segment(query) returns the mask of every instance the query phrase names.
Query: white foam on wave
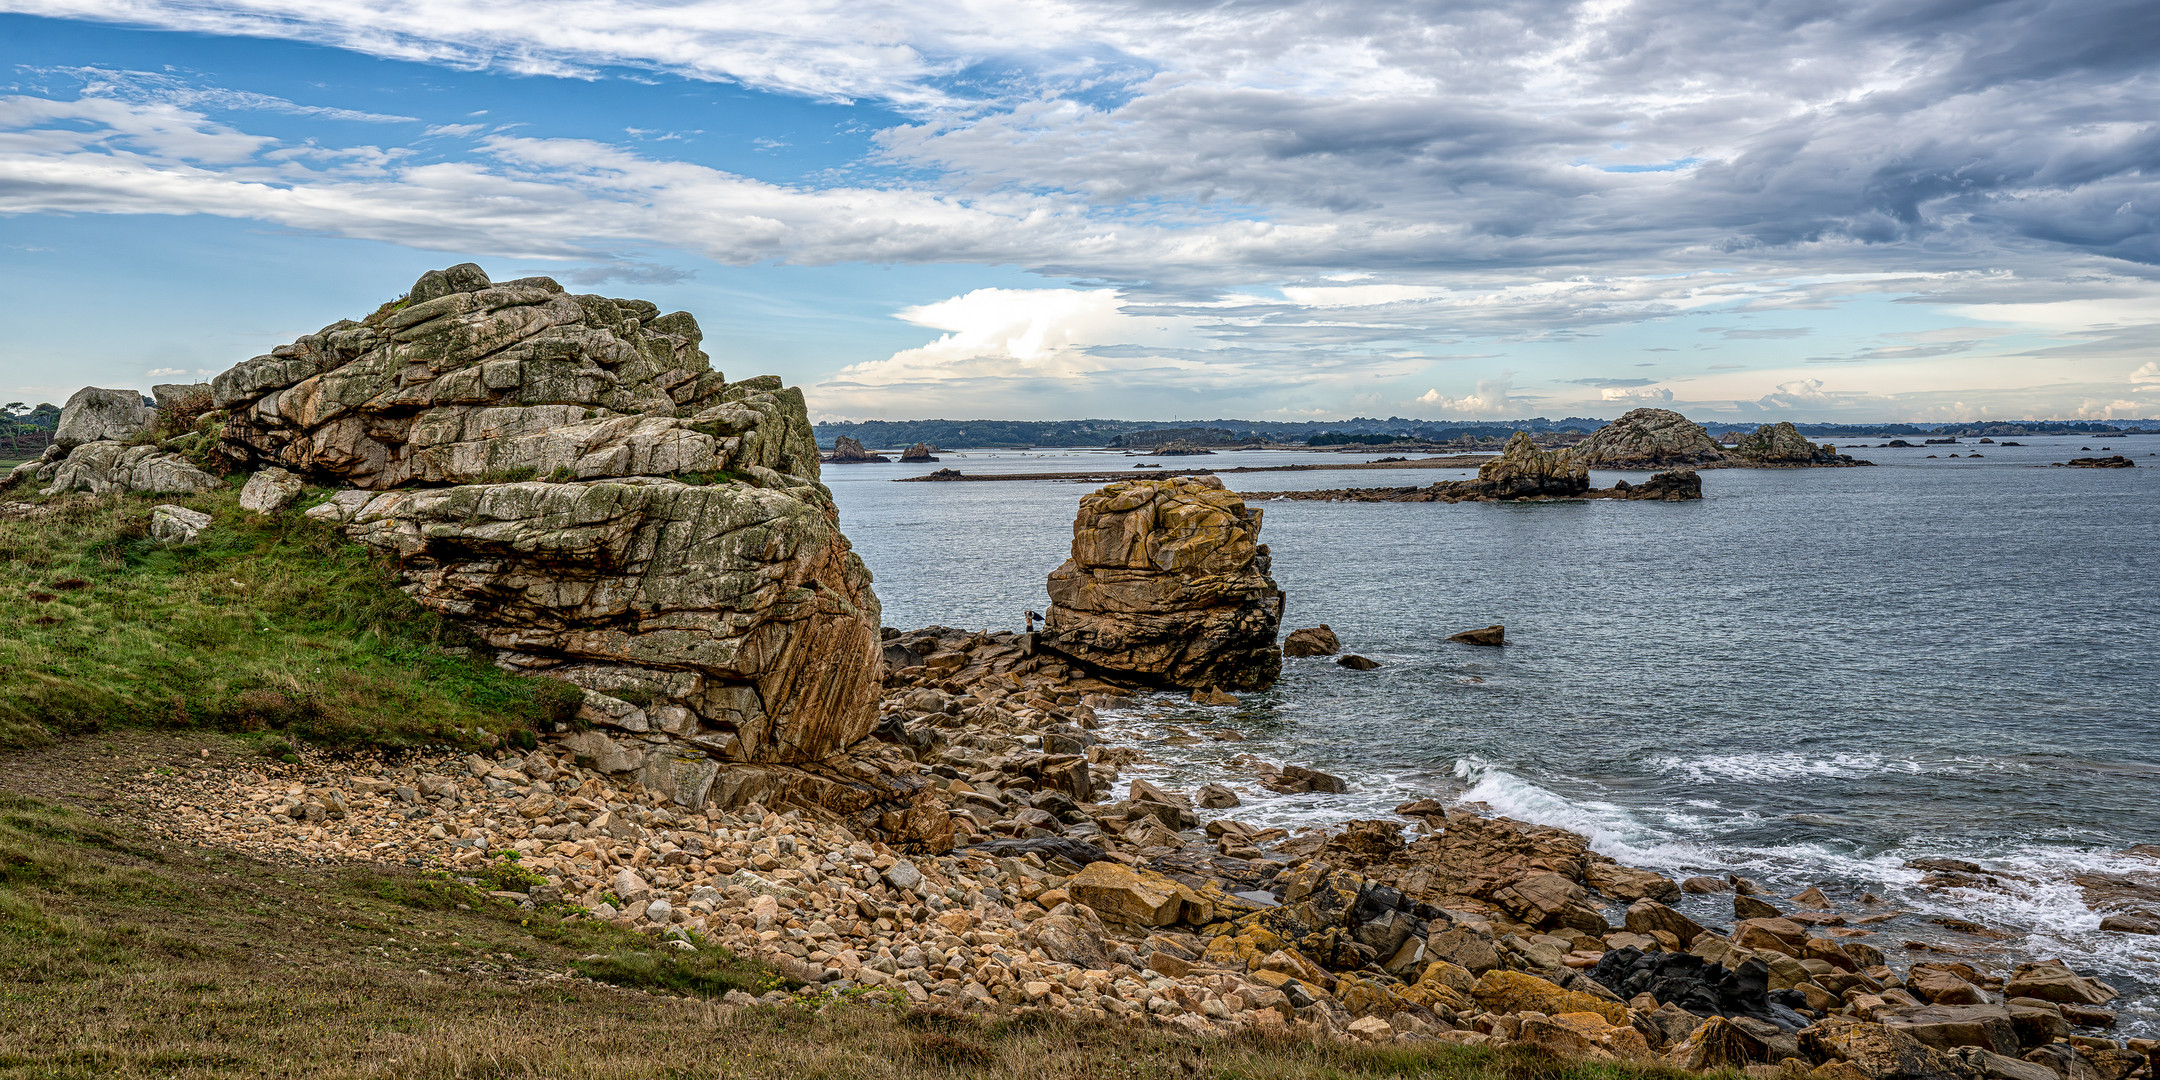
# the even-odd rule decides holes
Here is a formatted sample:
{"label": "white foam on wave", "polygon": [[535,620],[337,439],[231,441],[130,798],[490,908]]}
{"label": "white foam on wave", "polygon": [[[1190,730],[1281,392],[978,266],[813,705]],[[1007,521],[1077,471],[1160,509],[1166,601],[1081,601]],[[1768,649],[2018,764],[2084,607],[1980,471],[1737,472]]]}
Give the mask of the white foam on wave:
{"label": "white foam on wave", "polygon": [[1680,773],[1693,783],[1788,781],[1802,779],[1851,779],[1886,771],[1917,772],[1917,766],[1910,762],[1885,763],[1881,754],[1865,753],[1813,757],[1791,751],[1770,751],[1653,760],[1650,764],[1661,773]]}
{"label": "white foam on wave", "polygon": [[1467,756],[1457,759],[1453,772],[1468,785],[1458,800],[1486,804],[1505,817],[1565,829],[1588,838],[1592,850],[1631,866],[1665,869],[1702,865],[1703,854],[1671,833],[1651,825],[1617,804],[1592,800],[1572,800],[1477,757]]}
{"label": "white foam on wave", "polygon": [[1672,757],[1651,760],[1648,765],[1660,773],[1679,774],[1694,783],[1769,783],[1825,779],[1855,779],[1878,775],[1958,775],[2032,771],[2031,763],[1990,757],[1958,756],[1935,761],[1885,757],[1878,753],[1847,753],[1813,756],[1793,751],[1759,751],[1680,758]]}

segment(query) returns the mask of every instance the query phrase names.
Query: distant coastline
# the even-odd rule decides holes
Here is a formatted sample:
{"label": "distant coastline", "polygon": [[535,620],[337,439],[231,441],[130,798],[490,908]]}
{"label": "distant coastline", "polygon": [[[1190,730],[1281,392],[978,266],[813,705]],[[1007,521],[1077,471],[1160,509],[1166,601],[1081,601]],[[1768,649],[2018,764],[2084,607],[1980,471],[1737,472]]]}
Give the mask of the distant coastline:
{"label": "distant coastline", "polygon": [[[840,436],[853,438],[873,449],[901,449],[919,442],[951,450],[1040,447],[1125,449],[1150,447],[1173,438],[1219,449],[1264,445],[1277,448],[1353,445],[1356,450],[1409,449],[1443,446],[1452,449],[1488,444],[1495,450],[1517,431],[1562,439],[1585,436],[1610,421],[1576,416],[1553,421],[1542,417],[1501,421],[1358,418],[1338,421],[1279,422],[1229,419],[1162,421],[1105,419],[1051,420],[934,419],[899,421],[820,422],[812,425],[818,445],[829,450]],[[1843,424],[1793,422],[1802,434],[1835,442],[1863,438],[2019,437],[2033,435],[2160,434],[2160,418],[2100,421],[2000,420],[1922,424],[1902,422]],[[1706,425],[1714,431],[1749,429],[1774,417],[1757,417],[1744,420],[1709,419]],[[1326,435],[1402,438],[1398,443],[1379,440],[1327,444],[1312,441]]]}

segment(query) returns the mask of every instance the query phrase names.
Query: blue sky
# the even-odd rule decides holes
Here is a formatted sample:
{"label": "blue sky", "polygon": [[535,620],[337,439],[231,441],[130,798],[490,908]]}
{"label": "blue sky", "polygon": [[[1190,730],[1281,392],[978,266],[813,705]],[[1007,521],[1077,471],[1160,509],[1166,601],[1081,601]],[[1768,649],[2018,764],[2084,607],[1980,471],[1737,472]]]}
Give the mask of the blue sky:
{"label": "blue sky", "polygon": [[1609,415],[1650,403],[1713,421],[2160,416],[2160,191],[2151,5],[1781,3],[1753,9],[1704,1],[1422,4],[879,3],[739,5],[592,0],[432,5],[425,20],[387,3],[245,0],[211,6],[157,0],[0,0],[0,271],[16,313],[0,336],[0,395],[57,402],[79,386],[191,381],[400,293],[423,270],[470,259],[500,278],[546,272],[578,290],[644,298],[698,316],[717,367],[737,377],[774,371],[802,385],[821,418]]}

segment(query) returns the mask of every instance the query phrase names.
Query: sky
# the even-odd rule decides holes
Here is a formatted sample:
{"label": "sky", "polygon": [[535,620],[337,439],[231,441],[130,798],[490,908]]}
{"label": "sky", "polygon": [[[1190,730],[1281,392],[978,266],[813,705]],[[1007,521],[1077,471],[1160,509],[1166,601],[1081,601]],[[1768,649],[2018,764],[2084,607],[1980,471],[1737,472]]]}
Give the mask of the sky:
{"label": "sky", "polygon": [[191,382],[402,293],[424,270],[472,260],[499,279],[547,273],[574,290],[640,298],[697,316],[715,365],[733,378],[774,372],[805,388],[817,419],[1014,418],[1250,419],[1607,417],[1650,404],[1710,422],[2160,417],[2160,6],[2145,0],[1587,0],[1172,2],[556,0],[0,0],[0,278],[12,303],[0,336],[0,396],[58,402],[79,387]]}

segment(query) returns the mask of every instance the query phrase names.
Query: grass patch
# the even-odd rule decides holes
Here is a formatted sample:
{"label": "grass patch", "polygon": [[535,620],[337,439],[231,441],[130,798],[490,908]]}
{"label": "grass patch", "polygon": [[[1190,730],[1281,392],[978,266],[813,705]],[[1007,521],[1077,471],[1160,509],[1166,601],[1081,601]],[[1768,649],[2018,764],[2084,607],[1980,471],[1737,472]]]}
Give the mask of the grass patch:
{"label": "grass patch", "polygon": [[[11,868],[0,883],[0,1077],[361,1077],[403,1079],[536,1077],[595,1080],[646,1078],[1093,1080],[1250,1080],[1422,1078],[1437,1080],[1676,1080],[1685,1075],[1656,1067],[1567,1063],[1521,1048],[1497,1052],[1433,1045],[1362,1046],[1256,1034],[1208,1040],[1165,1026],[1136,1027],[897,1005],[884,990],[818,1012],[794,1005],[729,1008],[707,996],[760,969],[716,949],[668,956],[649,941],[609,925],[516,907],[458,879],[388,868],[271,865],[234,853],[154,840],[136,832],[121,805],[100,819],[48,800],[0,794],[0,862]],[[99,790],[102,775],[165,760],[196,764],[200,747],[226,747],[209,765],[226,767],[229,738],[126,733],[0,758],[0,792]],[[573,970],[617,976],[620,986],[563,975]]]}
{"label": "grass patch", "polygon": [[[290,749],[279,741],[299,740],[326,746],[495,745],[500,739],[530,746],[534,725],[574,713],[578,692],[560,681],[517,676],[468,651],[476,639],[398,592],[389,561],[339,535],[332,527],[291,514],[270,518],[239,511],[234,489],[205,494],[173,497],[77,496],[50,503],[57,513],[32,521],[0,521],[0,610],[8,613],[9,631],[0,635],[0,746],[39,745],[55,737],[119,726],[208,727],[254,733],[273,756]],[[190,544],[167,546],[146,536],[151,507],[165,501],[212,513],[214,524]]]}

